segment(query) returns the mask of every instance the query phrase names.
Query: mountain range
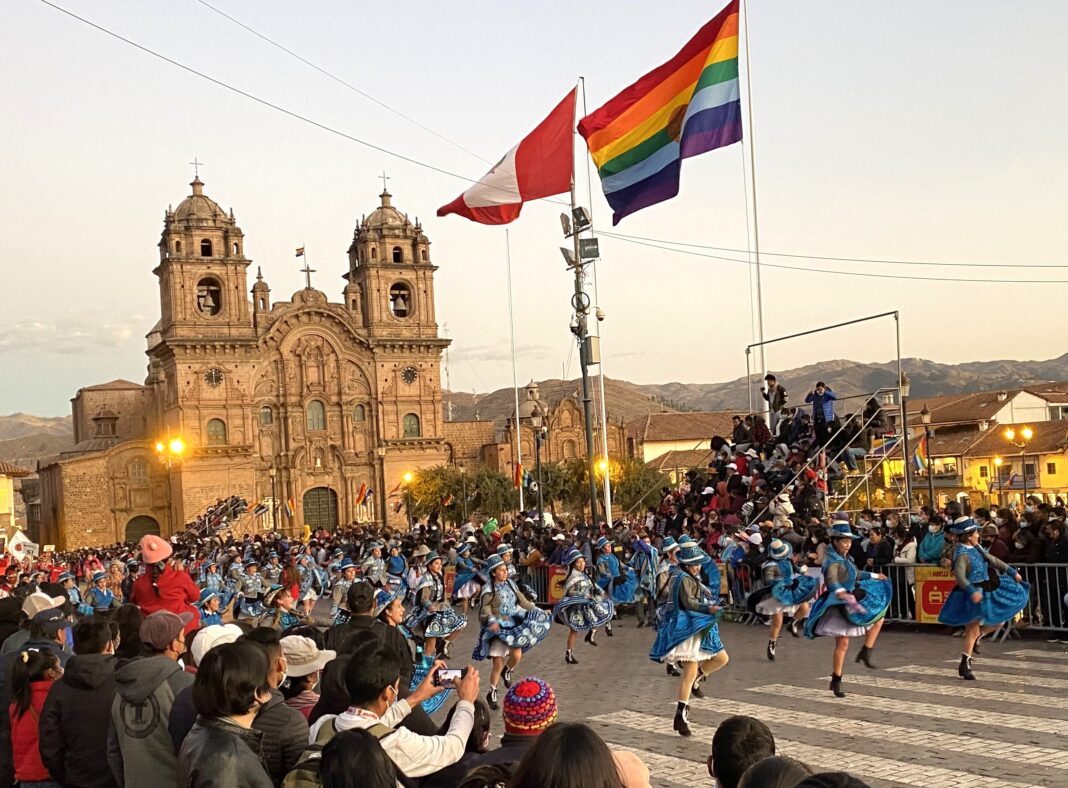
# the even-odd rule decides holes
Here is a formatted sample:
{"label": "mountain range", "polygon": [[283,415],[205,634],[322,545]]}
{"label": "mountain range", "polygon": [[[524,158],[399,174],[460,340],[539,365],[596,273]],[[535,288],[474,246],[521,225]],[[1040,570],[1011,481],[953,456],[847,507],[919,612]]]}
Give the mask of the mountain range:
{"label": "mountain range", "polygon": [[[903,359],[903,368],[911,381],[911,399],[1026,386],[1039,383],[1068,380],[1068,353],[1057,358],[1043,361],[1001,360],[944,364],[918,358]],[[606,377],[606,407],[610,419],[628,421],[655,412],[744,410],[749,406],[745,378],[719,383],[688,383],[638,384]],[[819,379],[834,389],[840,399],[864,396],[880,388],[896,386],[896,361],[868,363],[837,359],[786,370],[773,370],[796,405]],[[71,417],[41,417],[23,413],[0,416],[0,459],[33,470],[38,460],[73,447]],[[488,393],[445,392],[446,417],[456,421],[489,419],[501,425],[514,411],[514,397],[511,387]],[[566,397],[580,398],[581,381],[551,379],[538,382],[540,399],[552,403]],[[754,377],[754,398],[759,395],[758,375]],[[596,377],[591,392],[596,398]],[[527,395],[521,389],[520,400]]]}

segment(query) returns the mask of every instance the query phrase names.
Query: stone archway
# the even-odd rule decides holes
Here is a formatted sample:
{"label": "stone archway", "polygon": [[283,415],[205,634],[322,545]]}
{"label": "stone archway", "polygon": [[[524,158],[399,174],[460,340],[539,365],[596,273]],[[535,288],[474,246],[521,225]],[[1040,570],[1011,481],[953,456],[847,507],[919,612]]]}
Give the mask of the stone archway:
{"label": "stone archway", "polygon": [[308,490],[303,496],[303,522],[310,526],[313,531],[323,528],[329,531],[335,530],[338,525],[338,497],[335,491],[327,487],[318,487]]}
{"label": "stone archway", "polygon": [[133,517],[126,525],[125,532],[125,540],[128,541],[136,542],[146,535],[160,535],[160,527],[158,521],[151,516],[143,515]]}

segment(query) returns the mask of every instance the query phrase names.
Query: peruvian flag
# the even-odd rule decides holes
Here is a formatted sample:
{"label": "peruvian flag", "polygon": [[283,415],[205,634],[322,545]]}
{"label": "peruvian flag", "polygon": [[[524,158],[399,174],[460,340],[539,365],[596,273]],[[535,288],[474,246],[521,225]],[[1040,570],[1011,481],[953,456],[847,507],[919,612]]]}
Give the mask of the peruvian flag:
{"label": "peruvian flag", "polygon": [[525,201],[556,195],[570,190],[573,168],[573,131],[575,120],[576,89],[572,89],[537,128],[514,147],[483,177],[452,202],[438,209],[438,217],[454,213],[483,224],[508,224],[517,218]]}

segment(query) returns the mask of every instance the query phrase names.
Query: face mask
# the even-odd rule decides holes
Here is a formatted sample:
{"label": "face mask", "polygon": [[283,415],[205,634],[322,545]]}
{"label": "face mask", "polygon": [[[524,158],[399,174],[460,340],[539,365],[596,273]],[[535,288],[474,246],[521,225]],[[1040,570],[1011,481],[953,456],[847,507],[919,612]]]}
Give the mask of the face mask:
{"label": "face mask", "polygon": [[1005,518],[998,516],[994,518],[994,522],[999,526],[1003,526],[1005,523]]}
{"label": "face mask", "polygon": [[987,547],[989,547],[993,545],[993,540],[992,540],[985,539],[981,541],[982,546]]}
{"label": "face mask", "polygon": [[1029,504],[1025,506],[1025,511],[1028,512],[1033,512],[1034,510],[1034,506]]}
{"label": "face mask", "polygon": [[1024,544],[1022,542],[1016,541],[1014,544],[1017,550],[1018,549],[1022,549],[1024,548]]}
{"label": "face mask", "polygon": [[939,530],[939,526],[933,524],[928,526],[928,529],[930,533],[937,533]]}

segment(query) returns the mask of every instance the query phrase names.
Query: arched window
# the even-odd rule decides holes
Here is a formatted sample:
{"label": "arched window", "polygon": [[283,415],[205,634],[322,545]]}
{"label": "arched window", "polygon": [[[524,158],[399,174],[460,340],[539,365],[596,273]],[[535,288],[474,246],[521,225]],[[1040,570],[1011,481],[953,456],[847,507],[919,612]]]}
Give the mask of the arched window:
{"label": "arched window", "polygon": [[376,260],[377,258],[377,252],[376,248],[372,247],[371,250],[371,260]]}
{"label": "arched window", "polygon": [[403,417],[403,438],[416,438],[421,437],[420,422],[419,416],[413,413],[409,413]]}
{"label": "arched window", "polygon": [[232,252],[235,256],[240,254],[240,248],[238,243],[234,241],[232,248]]}
{"label": "arched window", "polygon": [[390,309],[393,315],[398,318],[406,318],[411,313],[412,307],[412,300],[411,291],[407,284],[402,282],[394,283],[390,288]]}
{"label": "arched window", "polygon": [[203,239],[200,244],[200,255],[203,257],[211,257],[213,252],[212,240],[208,239]]}
{"label": "arched window", "polygon": [[563,441],[561,445],[561,450],[562,458],[566,460],[575,459],[577,456],[577,446],[575,441],[569,439]]}
{"label": "arched window", "polygon": [[269,406],[264,406],[260,408],[259,417],[259,423],[263,426],[268,426],[273,424],[273,409]]}
{"label": "arched window", "polygon": [[140,485],[148,482],[148,464],[142,459],[134,459],[127,465],[127,474],[131,483]]}
{"label": "arched window", "polygon": [[428,259],[427,250],[422,248],[421,253],[421,260],[425,263]]}
{"label": "arched window", "polygon": [[227,441],[227,430],[226,423],[221,419],[213,418],[208,421],[206,427],[207,445],[226,445]]}
{"label": "arched window", "polygon": [[309,431],[321,431],[325,430],[325,408],[322,402],[318,400],[313,400],[308,403],[306,410],[306,429]]}
{"label": "arched window", "polygon": [[212,316],[219,314],[221,310],[221,297],[222,289],[220,283],[215,278],[204,278],[199,281],[197,285],[197,307],[200,312],[205,315]]}
{"label": "arched window", "polygon": [[392,248],[392,261],[395,263],[403,263],[403,256],[401,248],[398,246]]}
{"label": "arched window", "polygon": [[362,422],[366,421],[366,407],[362,404],[357,404],[353,410],[353,418],[354,422]]}
{"label": "arched window", "polygon": [[180,254],[182,250],[182,245],[180,240],[176,240],[174,244],[174,252]]}

